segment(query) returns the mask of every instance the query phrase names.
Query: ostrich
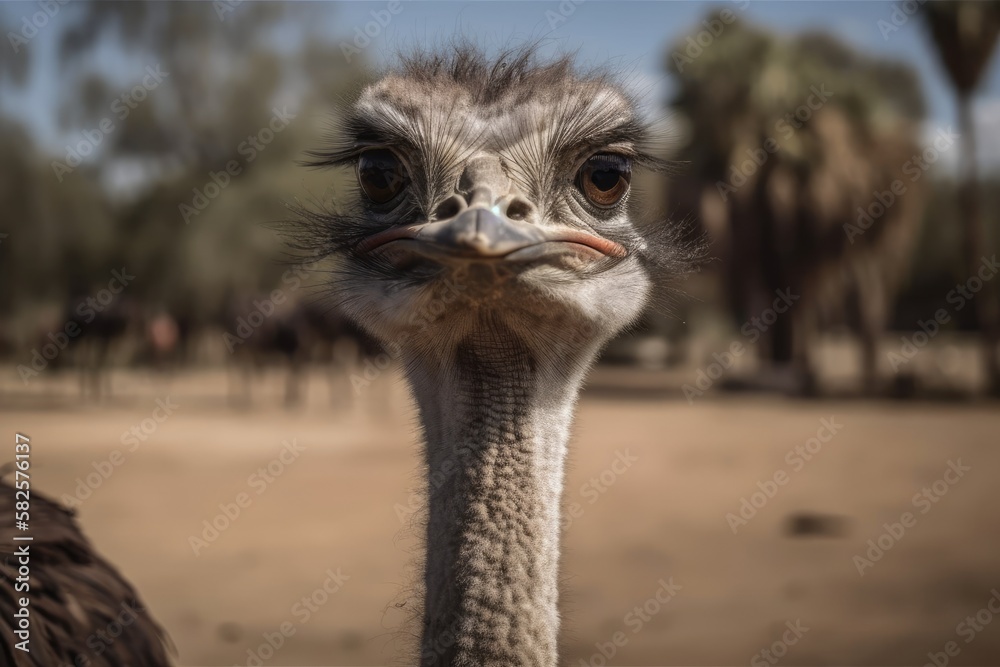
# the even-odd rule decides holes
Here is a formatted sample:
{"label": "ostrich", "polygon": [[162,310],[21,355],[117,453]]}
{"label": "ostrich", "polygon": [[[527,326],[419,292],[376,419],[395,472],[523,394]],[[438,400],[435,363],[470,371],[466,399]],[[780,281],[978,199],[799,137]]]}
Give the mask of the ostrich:
{"label": "ostrich", "polygon": [[[86,666],[91,667],[170,667],[164,645],[166,634],[149,615],[135,591],[116,569],[95,552],[76,524],[72,512],[32,490],[30,494],[30,532],[16,532],[14,525],[16,503],[26,497],[8,482],[0,478],[0,513],[5,518],[0,528],[0,610],[4,619],[0,630],[0,664],[12,667]],[[14,635],[19,622],[14,613],[22,608],[21,597],[27,598],[30,617],[28,652],[15,648],[25,638]],[[24,577],[21,549],[28,548],[28,579]],[[32,541],[14,541],[15,536],[32,536]]]}
{"label": "ostrich", "polygon": [[340,386],[359,357],[375,356],[377,346],[337,312],[330,312],[313,301],[291,297],[281,303],[272,302],[268,294],[260,294],[229,298],[221,323],[226,331],[224,341],[230,352],[230,358],[239,374],[239,394],[235,392],[237,382],[230,376],[229,396],[233,403],[249,405],[254,371],[271,359],[278,358],[287,369],[284,396],[285,407],[297,406],[303,398],[304,368],[310,362],[327,361],[330,365],[331,389]]}
{"label": "ostrich", "polygon": [[697,254],[670,224],[640,224],[630,185],[634,168],[664,169],[669,165],[656,149],[658,136],[642,119],[636,101],[606,73],[579,73],[568,57],[542,62],[532,47],[511,50],[491,59],[472,47],[458,46],[447,51],[403,56],[398,67],[361,91],[339,117],[331,144],[310,154],[310,165],[353,170],[357,187],[335,207],[302,209],[298,227],[302,250],[327,254],[331,265],[330,295],[345,313],[398,357],[416,400],[422,430],[427,480],[426,552],[424,565],[420,664],[482,667],[549,666],[557,664],[560,499],[571,423],[583,377],[605,342],[641,315],[653,286],[681,272]]}

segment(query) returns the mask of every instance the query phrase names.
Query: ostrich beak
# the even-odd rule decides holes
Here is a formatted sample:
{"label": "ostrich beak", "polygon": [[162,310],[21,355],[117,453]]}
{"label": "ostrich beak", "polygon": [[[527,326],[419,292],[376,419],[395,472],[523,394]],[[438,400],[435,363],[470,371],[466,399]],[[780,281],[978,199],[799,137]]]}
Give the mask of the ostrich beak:
{"label": "ostrich beak", "polygon": [[508,219],[485,207],[475,206],[463,211],[453,218],[436,222],[392,228],[368,237],[356,249],[364,254],[391,243],[396,249],[438,261],[477,261],[506,259],[513,260],[536,260],[570,243],[579,250],[602,256],[623,257],[628,253],[621,245],[597,235],[579,230],[559,230],[547,231],[535,225]]}
{"label": "ostrich beak", "polygon": [[484,258],[499,258],[521,249],[547,241],[544,235],[537,227],[503,218],[489,209],[481,207],[474,207],[465,210],[452,219],[423,225],[417,233],[415,239],[431,244],[440,252]]}

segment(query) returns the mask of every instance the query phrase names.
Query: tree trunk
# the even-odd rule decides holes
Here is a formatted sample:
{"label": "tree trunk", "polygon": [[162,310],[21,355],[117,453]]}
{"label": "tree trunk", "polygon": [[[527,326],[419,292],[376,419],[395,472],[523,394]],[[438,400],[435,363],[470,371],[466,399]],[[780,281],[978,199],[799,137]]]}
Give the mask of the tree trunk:
{"label": "tree trunk", "polygon": [[[958,208],[964,229],[964,257],[966,264],[966,281],[979,274],[988,248],[986,230],[980,215],[975,130],[970,94],[961,94],[959,98],[959,110],[962,141],[960,200]],[[994,280],[983,280],[981,292],[974,297],[977,322],[984,347],[984,363],[990,393],[1000,394],[1000,364],[997,357],[997,345],[1000,338],[1000,320]]]}

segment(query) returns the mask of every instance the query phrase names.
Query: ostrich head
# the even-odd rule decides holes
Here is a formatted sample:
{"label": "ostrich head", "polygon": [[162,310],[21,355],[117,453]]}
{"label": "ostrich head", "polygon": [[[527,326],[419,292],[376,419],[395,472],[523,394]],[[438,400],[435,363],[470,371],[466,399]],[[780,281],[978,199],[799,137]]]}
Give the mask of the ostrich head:
{"label": "ostrich head", "polygon": [[637,316],[646,302],[652,267],[671,267],[678,254],[669,230],[659,226],[652,235],[639,233],[631,184],[634,169],[665,167],[663,159],[653,154],[654,134],[641,119],[634,99],[604,74],[576,75],[568,58],[537,65],[531,48],[508,52],[491,61],[468,47],[447,55],[423,54],[403,59],[401,66],[370,86],[339,117],[331,146],[313,154],[315,165],[346,167],[354,171],[352,190],[336,210],[310,214],[313,235],[335,259],[334,297],[348,314],[403,359],[440,359],[483,326],[509,330],[540,355],[557,357],[570,366],[576,357],[589,359],[595,349]]}
{"label": "ostrich head", "polygon": [[652,269],[675,269],[686,254],[669,225],[639,226],[632,189],[633,171],[665,166],[652,150],[653,134],[641,119],[634,100],[606,76],[576,74],[568,59],[537,65],[531,49],[507,53],[493,61],[462,47],[449,55],[421,55],[404,59],[400,67],[365,89],[340,117],[333,144],[314,154],[315,164],[345,167],[354,185],[335,210],[305,213],[306,237],[333,260],[332,293],[343,311],[384,343],[389,353],[401,359],[420,411],[428,473],[427,547],[421,665],[499,666],[556,665],[560,493],[571,418],[582,376],[603,343],[640,315],[655,279]]}

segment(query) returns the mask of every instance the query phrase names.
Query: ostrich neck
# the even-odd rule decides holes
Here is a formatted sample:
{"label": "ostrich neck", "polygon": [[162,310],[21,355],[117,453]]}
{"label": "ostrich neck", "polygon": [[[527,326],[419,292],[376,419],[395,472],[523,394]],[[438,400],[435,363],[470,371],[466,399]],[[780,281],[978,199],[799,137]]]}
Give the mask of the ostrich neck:
{"label": "ostrich neck", "polygon": [[506,328],[494,326],[462,342],[454,349],[454,356],[430,369],[426,364],[411,374],[425,431],[429,505],[425,575],[425,595],[421,666],[548,667],[555,666],[558,625],[559,506],[563,480],[563,465],[572,413],[585,365],[565,359],[540,360]]}

